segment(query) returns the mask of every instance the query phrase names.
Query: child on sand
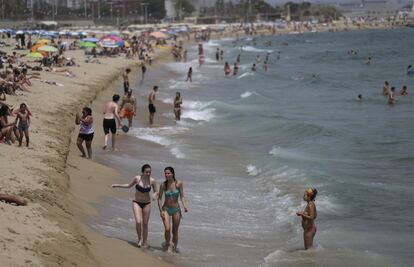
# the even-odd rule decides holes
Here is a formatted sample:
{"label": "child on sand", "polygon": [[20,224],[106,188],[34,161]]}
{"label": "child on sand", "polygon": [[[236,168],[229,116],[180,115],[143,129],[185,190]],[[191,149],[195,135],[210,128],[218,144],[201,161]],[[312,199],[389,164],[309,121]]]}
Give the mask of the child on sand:
{"label": "child on sand", "polygon": [[29,145],[29,133],[28,131],[30,123],[30,115],[27,109],[26,103],[22,103],[16,116],[15,124],[18,125],[19,135],[19,147],[22,145],[23,135],[24,134],[26,141],[26,147],[30,146]]}

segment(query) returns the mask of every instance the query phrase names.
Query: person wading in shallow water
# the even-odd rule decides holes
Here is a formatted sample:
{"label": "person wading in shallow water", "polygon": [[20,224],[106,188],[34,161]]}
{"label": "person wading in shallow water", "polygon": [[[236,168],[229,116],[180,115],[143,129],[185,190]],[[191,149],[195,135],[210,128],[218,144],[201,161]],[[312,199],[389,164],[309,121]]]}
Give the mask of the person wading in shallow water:
{"label": "person wading in shallow water", "polygon": [[156,108],[154,104],[156,95],[156,93],[158,90],[158,86],[154,86],[148,97],[148,101],[149,117],[149,122],[150,126],[153,125],[155,112],[156,112]]}
{"label": "person wading in shallow water", "polygon": [[[111,188],[130,188],[135,185],[136,192],[135,193],[135,198],[132,202],[132,206],[135,219],[136,223],[136,230],[138,239],[137,243],[138,247],[148,248],[148,241],[147,243],[148,236],[148,225],[151,209],[151,201],[157,199],[157,188],[156,179],[151,176],[151,165],[146,164],[141,167],[141,175],[134,177],[132,181],[128,184],[113,184]],[[151,199],[150,192],[152,188],[153,194]]]}
{"label": "person wading in shallow water", "polygon": [[304,193],[303,200],[307,202],[307,205],[303,212],[297,212],[296,214],[302,218],[302,227],[304,231],[303,235],[304,241],[304,246],[306,250],[313,246],[313,240],[316,233],[317,229],[316,225],[314,221],[316,219],[317,215],[316,207],[314,202],[318,191],[314,188],[308,188]]}
{"label": "person wading in shallow water", "polygon": [[[184,187],[182,181],[176,180],[175,175],[175,170],[171,167],[166,167],[164,170],[165,178],[166,178],[165,182],[161,183],[158,198],[158,204],[160,215],[164,225],[165,230],[164,234],[165,242],[161,245],[168,251],[178,252],[177,246],[178,244],[178,230],[179,226],[182,216],[181,209],[179,203],[179,198],[182,203],[184,208],[184,212],[188,212],[188,204],[185,198],[184,193]],[[171,238],[171,227],[172,229],[172,239],[173,245],[171,246],[170,242]],[[164,194],[164,203],[161,207],[161,201]]]}
{"label": "person wading in shallow water", "polygon": [[109,135],[110,130],[111,131],[112,137],[112,151],[116,150],[115,149],[115,139],[117,127],[116,124],[116,120],[118,121],[119,127],[123,127],[118,113],[118,107],[117,102],[119,101],[120,97],[120,96],[116,94],[112,96],[112,101],[109,102],[105,105],[103,114],[104,114],[103,124],[103,128],[105,135],[105,137],[103,149],[105,150],[107,147]]}

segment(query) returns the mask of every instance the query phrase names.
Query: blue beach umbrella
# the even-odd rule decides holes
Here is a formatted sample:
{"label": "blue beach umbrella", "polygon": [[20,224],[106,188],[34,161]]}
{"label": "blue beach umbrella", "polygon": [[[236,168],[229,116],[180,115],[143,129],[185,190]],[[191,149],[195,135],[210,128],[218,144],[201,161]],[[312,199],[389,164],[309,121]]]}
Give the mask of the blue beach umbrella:
{"label": "blue beach umbrella", "polygon": [[99,42],[100,39],[91,37],[87,38],[82,39],[83,42],[93,42],[94,43]]}

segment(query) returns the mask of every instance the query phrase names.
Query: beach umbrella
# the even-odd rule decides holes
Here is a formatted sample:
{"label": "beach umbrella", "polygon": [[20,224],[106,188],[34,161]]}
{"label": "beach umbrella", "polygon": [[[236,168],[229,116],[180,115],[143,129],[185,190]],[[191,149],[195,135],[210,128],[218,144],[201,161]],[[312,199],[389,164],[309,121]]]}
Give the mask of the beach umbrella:
{"label": "beach umbrella", "polygon": [[88,37],[90,38],[85,38],[80,41],[85,42],[90,42],[94,43],[99,42],[99,39],[98,38]]}
{"label": "beach umbrella", "polygon": [[41,53],[37,52],[33,52],[26,54],[26,57],[31,58],[43,58],[43,55]]}
{"label": "beach umbrella", "polygon": [[119,43],[118,45],[115,41],[111,40],[112,41],[106,41],[100,42],[101,47],[108,48],[114,48],[119,47]]}
{"label": "beach umbrella", "polygon": [[25,33],[21,30],[20,30],[16,32],[16,36],[17,34],[21,35],[19,34],[23,34]]}
{"label": "beach umbrella", "polygon": [[97,47],[97,44],[92,42],[81,42],[79,45],[80,47],[85,48],[90,48]]}
{"label": "beach umbrella", "polygon": [[153,32],[149,35],[157,39],[166,39],[169,37],[166,34],[160,31],[156,31],[158,32]]}
{"label": "beach umbrella", "polygon": [[37,51],[50,52],[58,52],[58,49],[52,46],[46,45],[42,46],[37,49]]}

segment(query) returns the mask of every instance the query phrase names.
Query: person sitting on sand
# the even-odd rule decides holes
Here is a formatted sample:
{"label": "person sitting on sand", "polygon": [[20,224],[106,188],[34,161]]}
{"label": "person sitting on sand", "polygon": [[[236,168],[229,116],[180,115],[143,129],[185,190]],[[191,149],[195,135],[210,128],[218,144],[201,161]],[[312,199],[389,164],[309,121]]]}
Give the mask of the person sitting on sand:
{"label": "person sitting on sand", "polygon": [[19,143],[19,147],[22,146],[23,134],[24,134],[26,141],[26,147],[30,146],[29,145],[29,132],[28,132],[30,124],[30,114],[25,103],[21,103],[18,113],[16,115],[15,125],[17,125],[19,133],[19,137],[18,139]]}
{"label": "person sitting on sand", "polygon": [[401,96],[405,96],[408,95],[407,88],[408,87],[404,85],[401,90],[400,93]]}
{"label": "person sitting on sand", "polygon": [[[175,170],[171,167],[164,168],[165,182],[161,183],[158,198],[158,205],[160,213],[161,218],[163,222],[165,230],[164,235],[165,241],[162,246],[168,251],[178,252],[177,246],[178,244],[178,230],[182,215],[181,210],[179,203],[179,198],[184,206],[184,212],[188,212],[188,204],[185,198],[183,186],[183,182],[175,179]],[[173,246],[170,245],[171,235],[171,228],[172,230],[172,238]],[[161,202],[164,194],[164,203],[161,207]]]}
{"label": "person sitting on sand", "polygon": [[8,123],[8,118],[7,118],[10,114],[10,110],[8,106],[3,104],[0,108],[0,141],[4,141],[6,143],[10,145],[15,142],[15,137],[13,131],[15,127],[15,123]]}
{"label": "person sitting on sand", "polygon": [[181,92],[176,92],[176,95],[174,99],[174,108],[175,120],[178,121],[180,120],[181,115],[181,111],[182,99],[180,93]]}
{"label": "person sitting on sand", "polygon": [[123,127],[118,113],[118,107],[117,102],[119,101],[120,97],[120,96],[116,94],[112,96],[112,101],[109,102],[105,105],[103,113],[104,115],[103,124],[103,128],[105,135],[104,144],[103,149],[105,150],[107,147],[109,135],[109,131],[111,131],[112,137],[112,151],[115,151],[115,139],[117,127],[116,124],[116,120],[118,121],[119,127]]}
{"label": "person sitting on sand", "polygon": [[314,188],[308,188],[304,193],[303,200],[307,202],[306,207],[303,212],[297,212],[296,214],[302,218],[302,227],[304,231],[303,236],[304,240],[304,244],[305,250],[309,249],[313,244],[313,240],[316,233],[317,229],[315,222],[314,222],[317,216],[316,206],[314,202],[318,191]]}
{"label": "person sitting on sand", "polygon": [[[157,199],[157,188],[156,179],[151,176],[151,166],[145,163],[141,168],[141,175],[135,176],[132,181],[128,184],[113,184],[111,188],[130,188],[135,185],[136,192],[135,193],[135,198],[132,202],[133,206],[133,211],[135,219],[136,225],[136,230],[138,239],[137,243],[138,247],[148,248],[148,225],[150,216],[151,208],[151,201]],[[152,188],[153,192],[152,199],[151,200],[150,192]]]}
{"label": "person sitting on sand", "polygon": [[93,122],[92,111],[89,107],[84,107],[82,110],[82,116],[79,116],[79,114],[76,114],[76,119],[75,121],[78,126],[80,124],[79,134],[77,140],[77,145],[79,149],[82,154],[81,157],[86,157],[85,151],[83,147],[83,142],[85,142],[89,159],[91,159],[92,155],[92,148],[91,146],[94,135]]}
{"label": "person sitting on sand", "polygon": [[119,115],[121,120],[125,118],[129,119],[128,120],[128,127],[131,128],[132,126],[132,121],[134,116],[136,116],[136,98],[132,95],[132,91],[133,90],[129,89],[126,95],[123,96],[121,102],[120,111]]}

